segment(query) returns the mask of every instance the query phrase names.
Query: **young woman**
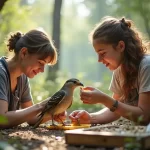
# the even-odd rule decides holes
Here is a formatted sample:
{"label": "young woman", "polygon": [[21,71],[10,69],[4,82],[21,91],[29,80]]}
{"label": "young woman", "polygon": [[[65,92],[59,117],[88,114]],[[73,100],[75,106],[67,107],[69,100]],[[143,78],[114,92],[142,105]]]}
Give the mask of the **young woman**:
{"label": "young woman", "polygon": [[150,56],[146,54],[147,50],[146,43],[141,38],[140,34],[134,26],[133,22],[124,18],[120,19],[115,18],[111,17],[105,17],[93,30],[90,35],[91,42],[98,56],[98,62],[102,63],[109,69],[113,71],[112,82],[111,80],[110,89],[113,93],[112,97],[93,87],[86,87],[81,90],[81,99],[83,103],[92,104],[102,104],[107,107],[97,112],[93,113],[89,113],[84,110],[76,110],[71,113],[69,117],[73,122],[79,119],[81,123],[101,123],[99,124],[108,123],[117,120],[121,116],[130,120],[137,122],[141,124],[148,124],[150,121],[150,60]]}
{"label": "young woman", "polygon": [[[57,62],[57,52],[52,42],[49,38],[46,33],[33,29],[35,30],[31,30],[25,34],[20,33],[22,32],[11,33],[7,40],[7,46],[9,51],[13,51],[14,55],[11,58],[3,57],[0,58],[0,115],[6,117],[8,123],[4,124],[0,123],[0,128],[9,128],[20,124],[27,121],[30,125],[35,124],[38,118],[37,115],[41,112],[45,105],[46,100],[40,103],[33,105],[33,103],[28,78],[34,78],[39,72],[44,72],[44,68],[46,64],[53,65]],[[48,115],[44,117],[43,122],[50,120],[52,116]],[[61,114],[60,116],[62,120],[65,119],[65,114]],[[58,122],[57,118],[56,119]]]}

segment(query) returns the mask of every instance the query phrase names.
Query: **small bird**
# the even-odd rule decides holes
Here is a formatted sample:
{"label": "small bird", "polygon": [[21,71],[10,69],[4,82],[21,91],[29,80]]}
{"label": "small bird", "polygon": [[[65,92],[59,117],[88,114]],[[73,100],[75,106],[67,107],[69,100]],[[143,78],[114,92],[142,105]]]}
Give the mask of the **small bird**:
{"label": "small bird", "polygon": [[[72,105],[73,97],[73,93],[75,88],[79,86],[84,86],[78,79],[72,78],[68,80],[67,80],[60,90],[55,93],[56,94],[52,95],[53,96],[47,99],[49,99],[41,113],[37,116],[39,116],[39,118],[35,125],[34,124],[34,128],[37,128],[40,124],[42,122],[43,118],[46,113],[50,113],[52,117],[52,125],[56,125],[54,123],[54,116],[60,114],[66,110]],[[62,123],[64,124],[63,121]]]}

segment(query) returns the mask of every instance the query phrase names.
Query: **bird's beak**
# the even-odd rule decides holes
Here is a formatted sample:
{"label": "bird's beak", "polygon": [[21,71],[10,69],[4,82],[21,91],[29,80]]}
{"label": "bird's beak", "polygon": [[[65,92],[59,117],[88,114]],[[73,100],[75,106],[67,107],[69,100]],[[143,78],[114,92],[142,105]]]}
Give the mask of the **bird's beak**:
{"label": "bird's beak", "polygon": [[79,86],[85,86],[81,83],[79,83]]}

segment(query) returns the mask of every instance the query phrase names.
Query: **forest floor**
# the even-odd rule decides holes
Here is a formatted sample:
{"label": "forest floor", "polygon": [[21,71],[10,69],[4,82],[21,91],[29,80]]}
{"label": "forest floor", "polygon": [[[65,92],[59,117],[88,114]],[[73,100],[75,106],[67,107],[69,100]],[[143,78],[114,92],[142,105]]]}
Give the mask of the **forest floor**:
{"label": "forest floor", "polygon": [[[10,129],[0,130],[0,150],[107,150],[111,148],[89,147],[87,147],[82,145],[78,146],[67,145],[65,141],[64,130],[48,130],[50,129],[46,128],[46,125],[42,125],[42,126],[35,129],[34,129],[26,124],[23,124],[15,128]],[[111,125],[115,125],[120,126],[117,130],[117,132],[121,132],[121,131],[125,130],[129,132],[139,132],[144,133],[146,128],[145,126],[136,126],[136,128],[133,128],[133,125],[130,124],[132,123],[128,121],[123,119],[124,120],[120,120],[114,123],[111,123]],[[104,126],[106,127],[101,128],[101,130],[110,132],[116,130],[109,124]],[[111,149],[112,150],[120,150],[123,148],[112,148]],[[6,149],[9,147],[11,149]]]}

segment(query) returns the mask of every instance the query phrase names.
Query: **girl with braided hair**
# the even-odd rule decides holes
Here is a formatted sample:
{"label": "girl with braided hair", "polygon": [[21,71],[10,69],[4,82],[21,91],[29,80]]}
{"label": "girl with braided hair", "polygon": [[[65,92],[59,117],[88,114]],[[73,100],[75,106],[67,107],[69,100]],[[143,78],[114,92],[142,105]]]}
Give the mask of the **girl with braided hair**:
{"label": "girl with braided hair", "polygon": [[93,87],[88,86],[81,89],[81,99],[83,103],[92,104],[102,104],[107,107],[97,112],[93,113],[89,113],[84,110],[76,110],[71,113],[69,117],[73,122],[79,119],[81,123],[98,123],[100,124],[109,123],[118,119],[122,116],[123,117],[135,122],[147,125],[150,121],[150,60],[150,56],[147,52],[148,44],[143,40],[141,35],[139,31],[135,27],[133,21],[124,18],[120,19],[115,18],[111,17],[105,17],[92,31],[90,34],[90,40],[98,57],[98,62],[103,63],[109,70],[113,71],[113,74],[109,89],[113,92],[112,97]]}

